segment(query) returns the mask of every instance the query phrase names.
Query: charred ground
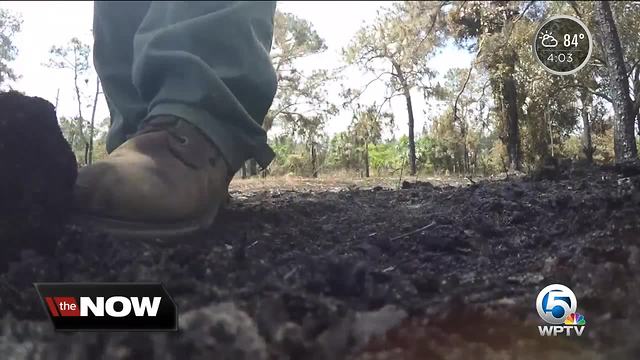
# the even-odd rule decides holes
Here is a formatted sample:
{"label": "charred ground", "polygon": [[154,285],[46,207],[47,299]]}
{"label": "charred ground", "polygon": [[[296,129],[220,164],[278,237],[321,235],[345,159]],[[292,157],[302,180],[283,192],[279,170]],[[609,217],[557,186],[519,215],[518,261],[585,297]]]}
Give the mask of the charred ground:
{"label": "charred ground", "polygon": [[[638,323],[640,287],[636,279],[640,271],[640,177],[632,172],[603,169],[573,169],[535,179],[515,178],[455,186],[407,181],[398,189],[381,186],[294,187],[273,189],[242,189],[231,192],[235,199],[208,234],[175,244],[122,241],[68,226],[50,253],[26,250],[0,274],[0,353],[9,358],[85,359],[90,358],[117,359],[212,359],[564,359],[571,356],[587,359],[637,359],[640,355]],[[55,334],[31,283],[38,281],[162,281],[179,306],[180,333],[101,333]],[[542,338],[536,327],[541,324],[534,305],[538,290],[556,281],[569,286],[577,295],[578,309],[588,320],[583,337]]]}

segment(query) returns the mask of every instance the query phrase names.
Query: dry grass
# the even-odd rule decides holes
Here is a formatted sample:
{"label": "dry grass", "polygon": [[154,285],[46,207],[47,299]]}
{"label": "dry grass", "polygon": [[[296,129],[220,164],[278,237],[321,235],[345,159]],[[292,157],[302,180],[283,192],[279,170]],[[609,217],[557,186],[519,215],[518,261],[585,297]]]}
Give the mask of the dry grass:
{"label": "dry grass", "polygon": [[271,176],[264,178],[258,177],[254,177],[246,179],[234,178],[230,185],[231,192],[243,192],[277,190],[317,191],[336,190],[352,188],[371,188],[376,186],[380,186],[385,188],[398,189],[403,181],[415,182],[416,181],[427,181],[437,186],[448,185],[456,186],[470,184],[468,179],[457,177],[431,176],[403,176],[401,180],[399,177],[373,177],[365,178],[351,176],[347,174],[334,174],[330,175],[322,175],[317,178],[304,177],[288,175],[280,176]]}

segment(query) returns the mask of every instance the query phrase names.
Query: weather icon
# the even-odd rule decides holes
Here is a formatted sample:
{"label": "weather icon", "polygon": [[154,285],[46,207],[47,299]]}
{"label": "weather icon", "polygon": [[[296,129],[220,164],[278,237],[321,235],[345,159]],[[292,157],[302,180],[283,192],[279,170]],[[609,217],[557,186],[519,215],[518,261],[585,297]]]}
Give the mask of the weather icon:
{"label": "weather icon", "polygon": [[542,33],[540,38],[542,41],[541,43],[543,47],[548,48],[554,48],[558,45],[558,41],[554,36],[553,38],[552,32],[548,32],[546,31]]}

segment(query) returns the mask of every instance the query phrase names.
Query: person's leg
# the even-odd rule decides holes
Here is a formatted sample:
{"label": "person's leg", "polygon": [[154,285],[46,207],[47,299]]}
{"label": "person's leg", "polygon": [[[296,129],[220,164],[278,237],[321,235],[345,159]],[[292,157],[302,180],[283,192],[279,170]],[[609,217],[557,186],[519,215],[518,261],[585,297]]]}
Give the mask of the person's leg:
{"label": "person's leg", "polygon": [[[269,57],[273,28],[275,2],[152,2],[133,40],[132,82],[140,98],[133,97],[135,104],[149,103],[144,121],[138,125],[140,111],[138,105],[132,108],[136,116],[130,117],[123,113],[128,108],[110,98],[113,107],[123,115],[121,134],[125,136],[137,125],[137,131],[103,160],[80,169],[76,186],[76,206],[79,218],[95,223],[107,231],[139,237],[172,237],[186,234],[209,226],[226,198],[230,175],[247,159],[253,157],[265,168],[274,156],[266,141],[266,134],[260,125],[275,95],[276,77]],[[114,144],[125,140],[114,136]],[[119,63],[123,58],[117,57],[110,60]]]}
{"label": "person's leg", "polygon": [[148,103],[142,100],[132,82],[133,46],[134,36],[149,9],[150,1],[134,1],[122,2],[94,1],[93,33],[94,37],[94,66],[101,82],[103,91],[110,111],[111,123],[107,138],[107,151],[110,152],[126,141],[127,137],[136,132],[140,123],[147,114]]}
{"label": "person's leg", "polygon": [[154,1],[135,36],[134,45],[133,81],[144,101],[150,103],[148,118],[160,115],[174,115],[188,121],[205,133],[221,151],[235,173],[248,158],[255,158],[262,167],[266,167],[273,158],[275,153],[267,146],[266,134],[261,125],[273,100],[276,89],[276,76],[269,56],[272,40],[275,1],[261,2],[241,1],[237,2],[207,1],[190,2]]}

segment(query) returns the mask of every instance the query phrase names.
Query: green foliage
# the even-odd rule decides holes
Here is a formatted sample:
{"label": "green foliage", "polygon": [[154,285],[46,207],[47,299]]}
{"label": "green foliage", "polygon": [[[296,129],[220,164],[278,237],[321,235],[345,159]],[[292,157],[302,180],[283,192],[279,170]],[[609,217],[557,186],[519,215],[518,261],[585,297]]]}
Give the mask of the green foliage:
{"label": "green foliage", "polygon": [[[270,145],[277,155],[268,168],[271,175],[281,175],[292,174],[302,176],[312,176],[314,171],[311,160],[311,154],[307,145],[297,140],[293,137],[289,135],[284,134],[274,138]],[[315,149],[317,158],[317,166],[324,168],[330,164],[327,153],[327,145],[323,142],[316,145]]]}
{"label": "green foliage", "polygon": [[582,142],[579,136],[575,135],[571,135],[563,142],[559,144],[558,149],[558,153],[557,155],[561,158],[576,160],[584,159],[585,157],[584,153],[582,149]]}
{"label": "green foliage", "polygon": [[277,175],[289,173],[300,173],[302,170],[302,166],[300,166],[300,160],[304,158],[296,153],[297,148],[296,144],[291,137],[285,136],[281,136],[276,138],[274,142],[271,145],[276,155],[276,156],[269,169],[272,174]]}
{"label": "green foliage", "polygon": [[[79,122],[77,118],[69,118],[63,116],[59,118],[59,122],[62,133],[69,143],[79,164],[84,159],[86,147],[86,140],[83,133],[81,133],[78,126]],[[93,156],[95,161],[99,160],[106,157],[106,140],[107,130],[109,126],[110,119],[106,117],[96,128],[94,132],[94,152]]]}
{"label": "green foliage", "polygon": [[615,157],[614,153],[613,130],[612,128],[608,128],[604,133],[596,134],[593,139],[595,149],[594,158],[594,162],[601,164],[610,164],[614,162]]}
{"label": "green foliage", "polygon": [[359,166],[360,160],[357,146],[348,132],[340,132],[331,138],[329,145],[328,159],[328,167],[335,170],[345,169],[350,170],[357,169]]}
{"label": "green foliage", "polygon": [[372,145],[369,150],[370,162],[371,167],[377,176],[396,174],[398,170],[400,170],[406,162],[406,143],[387,142],[387,143]]}
{"label": "green foliage", "polygon": [[5,9],[0,9],[0,85],[9,80],[13,81],[17,79],[16,75],[9,65],[9,62],[13,61],[17,56],[18,50],[13,43],[13,38],[21,29],[22,19]]}
{"label": "green foliage", "polygon": [[430,173],[436,172],[438,168],[436,164],[439,160],[437,154],[438,154],[438,150],[442,148],[442,146],[439,140],[434,138],[427,135],[425,135],[417,139],[416,143],[417,161],[419,170]]}
{"label": "green foliage", "polygon": [[96,121],[96,126],[94,131],[93,156],[93,162],[103,159],[107,156],[106,147],[106,142],[107,134],[110,123],[110,118],[106,118],[101,121]]}

